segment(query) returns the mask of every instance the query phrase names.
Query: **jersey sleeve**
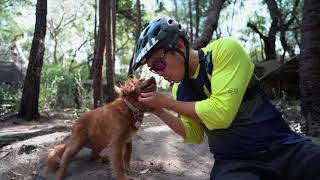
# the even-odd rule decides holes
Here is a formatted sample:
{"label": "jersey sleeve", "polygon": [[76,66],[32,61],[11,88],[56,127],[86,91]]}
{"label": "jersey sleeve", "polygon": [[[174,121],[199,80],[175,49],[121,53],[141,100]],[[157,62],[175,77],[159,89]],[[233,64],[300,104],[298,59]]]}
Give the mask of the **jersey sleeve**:
{"label": "jersey sleeve", "polygon": [[209,98],[201,101],[197,101],[195,105],[195,109],[198,116],[209,130],[228,128],[231,124],[237,113],[240,106],[241,102],[254,70],[254,65],[242,46],[237,41],[230,38],[224,38],[214,42],[205,48],[204,51],[212,50],[213,54],[213,70],[211,78],[211,94]]}
{"label": "jersey sleeve", "polygon": [[[204,127],[198,123],[195,122],[186,117],[181,115],[180,118],[182,124],[183,124],[185,131],[186,136],[184,138],[184,142],[194,143],[195,144],[199,144],[203,141],[204,135]],[[172,88],[172,96],[174,100],[176,100],[176,96],[178,85],[178,83],[175,83]]]}

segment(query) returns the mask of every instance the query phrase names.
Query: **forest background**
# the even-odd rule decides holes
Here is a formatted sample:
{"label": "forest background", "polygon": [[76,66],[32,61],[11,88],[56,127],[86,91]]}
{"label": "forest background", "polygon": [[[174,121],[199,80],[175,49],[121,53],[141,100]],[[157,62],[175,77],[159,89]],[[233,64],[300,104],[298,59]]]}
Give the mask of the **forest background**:
{"label": "forest background", "polygon": [[[155,1],[145,0],[92,1],[52,0],[0,0],[0,74],[1,78],[0,97],[0,116],[4,118],[14,114],[28,120],[36,119],[43,113],[68,109],[69,114],[77,116],[82,112],[99,106],[112,100],[116,97],[113,86],[124,82],[130,72],[129,67],[136,38],[145,23],[159,16],[169,16],[179,21],[189,32],[192,47],[198,49],[215,40],[224,37],[231,36],[239,40],[246,49],[257,68],[261,66],[260,79],[274,75],[278,83],[275,85],[267,81],[266,89],[271,89],[269,95],[273,98],[280,100],[294,99],[294,109],[299,113],[294,115],[306,120],[304,131],[315,136],[319,136],[319,82],[319,36],[317,32],[319,28],[317,4],[313,1],[293,0],[192,0]],[[286,76],[284,66],[294,61],[294,76]],[[158,77],[158,84],[163,89],[170,89],[169,83]],[[150,72],[142,68],[134,76],[151,76]],[[266,73],[271,65],[273,70]],[[298,88],[294,93],[289,93]]]}

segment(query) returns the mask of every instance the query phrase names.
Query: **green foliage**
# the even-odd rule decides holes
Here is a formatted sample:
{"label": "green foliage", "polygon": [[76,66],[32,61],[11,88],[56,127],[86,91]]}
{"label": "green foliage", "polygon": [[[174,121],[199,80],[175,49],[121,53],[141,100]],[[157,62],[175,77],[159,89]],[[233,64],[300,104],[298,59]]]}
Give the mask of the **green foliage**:
{"label": "green foliage", "polygon": [[61,107],[62,108],[71,107],[75,107],[74,101],[75,89],[80,83],[80,98],[86,106],[91,106],[91,101],[92,97],[90,92],[83,89],[82,84],[81,85],[82,80],[88,76],[88,73],[79,69],[72,72],[68,72],[68,69],[62,67],[58,65],[45,65],[42,70],[41,85],[39,103],[40,109],[55,108]]}
{"label": "green foliage", "polygon": [[9,50],[12,43],[17,35],[23,34],[23,30],[20,28],[19,24],[16,23],[15,18],[17,17],[21,17],[21,12],[17,9],[22,6],[31,5],[30,1],[26,0],[0,0],[0,53],[0,59],[3,60],[9,60],[11,59],[11,55]]}
{"label": "green foliage", "polygon": [[51,62],[63,65],[64,66],[74,59],[79,62],[85,60],[93,53],[94,49],[94,8],[93,4],[86,1],[82,0],[76,2],[59,0],[52,4],[48,10],[47,37],[46,42],[46,58],[50,60]]}
{"label": "green foliage", "polygon": [[115,74],[115,79],[116,83],[115,81],[116,85],[117,85],[120,86],[118,85],[123,85],[126,80],[128,79],[127,74]]}
{"label": "green foliage", "polygon": [[253,22],[254,22],[254,23],[261,32],[265,35],[269,34],[268,33],[269,27],[266,25],[270,25],[270,22],[266,21],[268,20],[267,17],[261,15],[260,16],[258,12],[255,12],[255,13],[253,17],[251,17],[250,21]]}
{"label": "green foliage", "polygon": [[1,84],[0,87],[0,116],[6,113],[17,111],[20,102],[20,98],[22,94],[22,89],[19,87],[14,87],[10,85],[5,84]]}
{"label": "green foliage", "polygon": [[263,53],[263,49],[260,47],[254,47],[256,48],[251,48],[250,52],[249,53],[250,56],[253,62],[261,61],[263,59],[262,55]]}
{"label": "green foliage", "polygon": [[7,50],[9,49],[13,39],[14,39],[15,33],[11,33],[13,32],[17,32],[17,27],[13,17],[8,11],[0,11],[0,53],[0,59],[7,60],[11,59],[10,58],[10,51]]}
{"label": "green foliage", "polygon": [[130,0],[118,0],[117,3],[118,8],[123,9],[130,9],[134,8],[134,2]]}
{"label": "green foliage", "polygon": [[116,30],[118,35],[116,37],[116,62],[118,59],[119,63],[116,64],[120,66],[120,72],[122,72],[126,73],[127,69],[122,66],[128,66],[129,63],[132,55],[132,51],[134,47],[135,39],[135,30],[136,32],[135,24],[131,21],[128,20],[124,18],[119,18],[117,19]]}
{"label": "green foliage", "polygon": [[[61,107],[74,107],[74,89],[76,84],[81,86],[81,82],[88,78],[88,69],[85,61],[93,54],[95,45],[94,34],[94,1],[89,1],[81,0],[77,1],[65,0],[52,1],[48,9],[48,29],[45,44],[45,61],[42,71],[39,108],[41,109]],[[0,0],[0,59],[5,60],[10,59],[11,53],[10,48],[16,37],[26,32],[28,41],[21,44],[23,51],[27,54],[30,50],[33,34],[33,29],[22,23],[19,23],[18,19],[25,15],[24,12],[30,9],[35,13],[35,7],[30,0]],[[120,11],[124,11],[133,17],[137,17],[136,6],[136,1],[128,0],[117,0],[117,7],[116,34],[116,60],[115,65],[116,73],[116,84],[122,84],[127,79],[126,75],[129,62],[134,47],[136,31],[136,25],[133,18],[120,13]],[[174,2],[157,0],[155,7],[151,10],[144,8],[149,6],[143,3],[153,3],[150,1],[141,1],[142,19],[142,25],[150,20],[160,15],[175,17],[189,32],[189,14],[188,1],[175,0]],[[260,37],[249,29],[244,27],[240,32],[242,40],[249,44],[248,50],[253,60],[256,61],[262,59],[262,50]],[[270,18],[266,4],[261,1],[259,7],[254,14],[249,15],[250,19],[258,28],[263,34],[267,34],[270,26]],[[243,16],[243,11],[242,4],[248,2],[244,1],[237,1],[231,0],[229,4],[235,2],[235,6],[224,6],[223,11],[230,11],[225,14],[221,13],[219,23],[219,27],[222,32],[226,31],[221,23],[226,23],[235,12],[235,16]],[[13,104],[15,109],[21,95],[21,89],[17,89],[5,87],[0,87],[0,103],[3,104],[7,102]],[[199,11],[200,20],[199,29],[199,35],[203,32],[204,24],[207,17],[207,10],[214,1],[206,0],[200,0]],[[277,0],[280,8],[286,18],[285,21],[290,19],[294,0]],[[288,44],[297,49],[297,39],[299,39],[299,29],[286,32]],[[81,97],[87,107],[91,107],[92,96],[91,91],[81,87]],[[55,39],[57,43],[57,54],[58,64],[52,65]],[[194,1],[192,1],[193,26],[195,26],[195,10]],[[299,4],[297,19],[302,20],[301,7]],[[290,28],[299,27],[298,21],[295,21]],[[50,33],[50,29],[56,31],[55,37]],[[80,66],[81,61],[85,63]],[[61,26],[57,28],[60,22]],[[230,26],[236,26],[231,23]],[[195,27],[193,31],[195,34]],[[85,42],[83,46],[80,45]]]}

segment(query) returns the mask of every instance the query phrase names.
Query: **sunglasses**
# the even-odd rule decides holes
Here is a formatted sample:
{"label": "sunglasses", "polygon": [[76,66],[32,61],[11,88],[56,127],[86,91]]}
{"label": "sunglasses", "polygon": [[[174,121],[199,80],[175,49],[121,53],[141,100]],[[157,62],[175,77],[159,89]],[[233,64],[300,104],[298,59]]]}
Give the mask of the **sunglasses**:
{"label": "sunglasses", "polygon": [[154,73],[156,73],[160,71],[163,71],[166,67],[166,65],[164,61],[165,55],[168,51],[165,51],[160,57],[156,59],[152,66],[149,70]]}

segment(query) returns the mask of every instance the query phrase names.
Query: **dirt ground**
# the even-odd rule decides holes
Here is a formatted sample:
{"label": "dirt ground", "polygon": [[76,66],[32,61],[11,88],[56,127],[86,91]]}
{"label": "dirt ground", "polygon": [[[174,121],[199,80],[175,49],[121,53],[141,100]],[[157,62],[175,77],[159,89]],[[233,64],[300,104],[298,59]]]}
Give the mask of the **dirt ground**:
{"label": "dirt ground", "polygon": [[[172,131],[155,116],[151,114],[145,114],[144,122],[133,140],[133,150],[130,170],[128,174],[135,179],[148,180],[196,180],[209,179],[209,174],[214,161],[211,153],[209,152],[207,143],[205,142],[199,145],[188,144],[184,143],[182,139]],[[34,180],[54,179],[53,175],[47,175],[45,169],[47,152],[53,144],[61,142],[63,138],[68,135],[69,129],[72,124],[72,120],[47,119],[43,119],[38,122],[33,122],[29,123],[15,118],[0,123],[0,180],[16,180],[20,179],[27,180],[36,179]],[[68,168],[65,179],[68,180],[79,180],[83,179],[98,180],[114,179],[111,172],[110,162],[98,162],[90,161],[90,150],[84,148],[73,160]],[[18,141],[11,143],[12,139],[18,139]]]}
{"label": "dirt ground", "polygon": [[[209,174],[214,162],[213,156],[209,151],[206,139],[201,145],[187,144],[177,135],[166,126],[160,119],[153,115],[146,113],[143,124],[136,135],[133,140],[133,150],[130,170],[128,174],[135,179],[144,180],[202,180],[209,179]],[[20,119],[12,118],[6,120],[0,119],[0,180],[44,180],[46,179],[51,180],[55,177],[47,175],[45,169],[47,152],[53,145],[62,141],[68,134],[74,119],[67,117],[62,119],[56,118],[49,114],[36,122],[26,122]],[[111,172],[110,162],[96,162],[90,161],[90,150],[84,148],[73,160],[68,168],[65,179],[68,180],[105,180],[114,179]],[[292,129],[301,134],[306,124],[300,114],[300,110],[299,101],[283,101],[279,100],[273,102],[285,118]],[[316,143],[320,145],[320,138],[308,137]],[[70,115],[73,113],[65,113]]]}

